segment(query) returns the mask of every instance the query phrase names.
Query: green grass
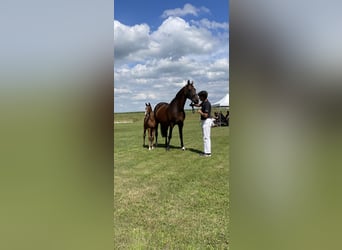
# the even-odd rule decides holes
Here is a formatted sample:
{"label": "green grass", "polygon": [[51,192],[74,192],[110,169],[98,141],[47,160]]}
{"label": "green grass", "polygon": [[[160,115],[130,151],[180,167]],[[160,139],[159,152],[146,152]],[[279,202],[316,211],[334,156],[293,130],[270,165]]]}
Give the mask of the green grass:
{"label": "green grass", "polygon": [[[186,150],[181,150],[177,126],[173,131],[170,151],[166,151],[164,147],[158,147],[151,151],[143,147],[143,121],[144,113],[123,113],[114,115],[114,243],[115,249],[228,249],[229,236],[228,232],[229,210],[229,127],[216,127],[211,129],[212,149],[212,158],[201,158],[197,154],[203,150],[203,144],[200,124],[198,115],[187,112],[183,133]],[[164,138],[159,137],[159,143],[164,144]]]}

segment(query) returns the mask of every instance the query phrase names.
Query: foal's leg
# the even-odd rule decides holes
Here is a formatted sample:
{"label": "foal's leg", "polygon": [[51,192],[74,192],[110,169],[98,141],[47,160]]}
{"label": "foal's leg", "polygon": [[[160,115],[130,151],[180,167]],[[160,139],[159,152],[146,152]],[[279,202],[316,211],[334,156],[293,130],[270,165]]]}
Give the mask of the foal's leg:
{"label": "foal's leg", "polygon": [[143,148],[145,145],[145,141],[146,133],[146,129],[144,126],[143,140]]}
{"label": "foal's leg", "polygon": [[183,123],[179,123],[178,126],[180,139],[181,145],[182,150],[186,150],[185,149],[183,141],[183,135],[182,131],[183,127]]}
{"label": "foal's leg", "polygon": [[151,138],[151,146],[153,150],[154,148],[154,139],[155,129],[153,128],[151,128],[151,136],[150,134]]}
{"label": "foal's leg", "polygon": [[152,144],[151,140],[151,136],[152,128],[148,128],[148,136],[149,150],[151,150],[152,145],[150,144]]}

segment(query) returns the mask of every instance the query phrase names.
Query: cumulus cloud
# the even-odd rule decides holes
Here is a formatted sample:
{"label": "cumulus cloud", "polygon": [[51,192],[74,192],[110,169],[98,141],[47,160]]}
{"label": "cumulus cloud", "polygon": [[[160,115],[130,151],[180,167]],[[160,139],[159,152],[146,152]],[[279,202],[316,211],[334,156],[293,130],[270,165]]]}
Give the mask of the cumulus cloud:
{"label": "cumulus cloud", "polygon": [[159,44],[159,50],[158,52],[164,56],[179,58],[186,55],[193,54],[201,54],[211,52],[217,44],[217,39],[213,37],[210,31],[206,29],[201,29],[197,27],[191,25],[183,19],[178,17],[170,17],[164,21],[158,29],[158,30],[153,33],[151,37],[155,42]]}
{"label": "cumulus cloud", "polygon": [[143,101],[148,99],[148,100],[152,99],[153,101],[156,97],[157,96],[153,93],[137,93],[139,94],[135,94],[132,98],[134,100],[139,100]]}
{"label": "cumulus cloud", "polygon": [[224,22],[225,23],[220,23],[215,21],[211,21],[205,18],[206,19],[202,19],[199,21],[192,20],[191,23],[200,27],[203,27],[207,29],[219,29],[228,30],[229,28],[229,27],[228,23]]}
{"label": "cumulus cloud", "polygon": [[[185,5],[182,9],[168,10],[164,12],[166,19],[152,32],[147,24],[142,24],[131,26],[124,25],[117,20],[114,21],[114,75],[115,87],[114,92],[115,112],[134,111],[143,111],[145,102],[151,102],[152,106],[162,101],[170,102],[181,87],[185,85],[188,79],[193,80],[198,91],[205,89],[209,92],[210,100],[216,101],[229,91],[228,83],[229,79],[228,42],[228,24],[204,19],[196,21],[187,21],[180,17],[186,13],[196,15],[205,9]],[[117,105],[121,103],[126,103],[129,99],[129,105]]]}
{"label": "cumulus cloud", "polygon": [[214,51],[219,45],[220,40],[211,33],[210,29],[191,25],[183,19],[179,17],[169,17],[159,26],[157,30],[151,33],[149,27],[145,24],[141,25],[137,25],[130,27],[120,23],[119,21],[115,21],[114,26],[114,55],[115,63],[125,61],[134,62],[146,61],[144,60],[159,57],[170,57],[177,59],[187,55],[197,55],[206,54]]}
{"label": "cumulus cloud", "polygon": [[[147,62],[143,65],[139,64],[132,68],[128,74],[115,70],[115,84],[122,84],[134,90],[129,93],[129,91],[122,91],[114,92],[118,102],[128,100],[126,99],[140,100],[143,102],[150,102],[155,104],[161,101],[170,102],[180,88],[185,85],[188,79],[195,81],[195,86],[198,90],[207,89],[210,93],[211,100],[217,100],[221,98],[223,94],[228,91],[229,67],[228,58],[223,58],[215,60],[211,62],[194,60],[187,58],[181,58],[177,60],[172,60],[169,58],[161,58]],[[120,83],[116,79],[120,78]],[[139,105],[137,109],[142,108]]]}
{"label": "cumulus cloud", "polygon": [[197,8],[192,5],[187,3],[188,4],[185,4],[183,8],[169,9],[164,11],[162,15],[163,18],[168,18],[166,17],[175,16],[182,17],[188,15],[198,16],[200,12],[201,13],[208,13],[210,12],[209,9],[205,8],[206,7]]}
{"label": "cumulus cloud", "polygon": [[128,89],[124,88],[114,88],[114,92],[118,94],[123,94],[123,93],[127,94],[128,93],[132,93],[132,91]]}
{"label": "cumulus cloud", "polygon": [[119,60],[128,56],[131,54],[136,52],[142,49],[147,49],[150,41],[149,35],[150,29],[148,25],[146,24],[135,25],[130,27],[123,24],[118,21],[114,20],[114,48],[115,46],[114,54],[114,58]]}

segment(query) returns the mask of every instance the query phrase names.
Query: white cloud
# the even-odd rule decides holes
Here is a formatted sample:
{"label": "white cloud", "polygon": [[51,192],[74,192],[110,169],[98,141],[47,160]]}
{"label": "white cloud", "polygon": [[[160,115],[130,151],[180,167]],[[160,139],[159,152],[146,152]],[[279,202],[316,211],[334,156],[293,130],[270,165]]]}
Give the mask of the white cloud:
{"label": "white cloud", "polygon": [[228,23],[224,22],[225,23],[220,23],[215,21],[211,21],[205,18],[206,19],[202,19],[199,21],[192,20],[191,23],[200,27],[202,27],[208,29],[219,29],[228,30],[229,28],[229,27]]}
{"label": "white cloud", "polygon": [[[215,101],[221,98],[223,93],[228,92],[229,68],[228,58],[223,58],[215,60],[211,62],[205,61],[197,61],[186,58],[181,58],[178,60],[173,60],[166,58],[161,58],[150,61],[143,65],[138,65],[132,68],[129,74],[123,74],[119,72],[115,73],[115,84],[119,90],[121,84],[124,86],[129,86],[130,89],[134,89],[134,93],[128,93],[128,91],[114,92],[115,96],[120,98],[115,98],[118,102],[130,100],[134,100],[149,101],[155,105],[160,101],[170,102],[181,87],[185,85],[187,80],[193,80],[198,91],[205,89],[210,93],[211,100]],[[122,79],[120,82],[116,80],[118,78]],[[138,110],[143,107],[137,106]]]}
{"label": "white cloud", "polygon": [[142,49],[148,48],[150,40],[149,35],[150,30],[148,25],[146,24],[135,25],[130,27],[123,24],[118,21],[114,20],[114,48],[115,46],[114,54],[114,58],[119,60],[130,55],[131,54],[136,52]]}
{"label": "white cloud", "polygon": [[211,68],[216,71],[225,71],[228,67],[229,69],[229,65],[228,58],[222,58],[220,59],[219,59],[215,61],[211,64]]}
{"label": "white cloud", "polygon": [[136,25],[131,27],[123,25],[119,21],[115,21],[114,30],[114,64],[128,62],[140,62],[149,59],[166,57],[176,59],[189,55],[200,55],[210,53],[220,47],[220,38],[213,35],[210,30],[204,27],[198,27],[195,25],[191,25],[183,19],[179,17],[169,17],[159,26],[157,30],[151,33],[149,32],[149,28],[146,24],[142,25]]}
{"label": "white cloud", "polygon": [[214,38],[209,30],[197,28],[196,26],[192,26],[187,22],[183,19],[178,17],[170,17],[164,21],[158,29],[158,30],[152,33],[151,37],[155,42],[159,44],[159,50],[158,52],[164,56],[180,58],[180,57],[191,54],[201,54],[210,52],[214,49],[217,44],[217,39]]}
{"label": "white cloud", "polygon": [[135,94],[132,98],[134,100],[143,100],[141,101],[147,100],[145,101],[152,99],[152,100],[156,99],[156,95],[153,93],[137,93],[139,94]]}
{"label": "white cloud", "polygon": [[164,11],[162,15],[163,18],[166,18],[171,16],[175,16],[182,17],[188,15],[198,16],[201,12],[209,13],[210,12],[209,9],[205,8],[206,7],[197,8],[192,5],[187,3],[188,4],[185,4],[183,8],[169,9]]}
{"label": "white cloud", "polygon": [[[188,79],[193,80],[198,91],[205,89],[209,92],[210,101],[216,101],[229,91],[228,83],[229,79],[228,40],[228,24],[215,22],[205,19],[198,21],[187,22],[183,18],[169,15],[155,31],[151,32],[149,26],[145,24],[126,26],[118,21],[114,21],[114,49],[115,53],[114,64],[114,92],[115,112],[134,111],[143,111],[145,101],[155,105],[159,102],[170,102],[181,87],[185,85]],[[183,7],[183,13],[190,12],[190,8]],[[127,104],[120,107],[119,103]]]}
{"label": "white cloud", "polygon": [[123,94],[132,93],[132,91],[128,89],[124,88],[114,88],[114,93],[119,94]]}

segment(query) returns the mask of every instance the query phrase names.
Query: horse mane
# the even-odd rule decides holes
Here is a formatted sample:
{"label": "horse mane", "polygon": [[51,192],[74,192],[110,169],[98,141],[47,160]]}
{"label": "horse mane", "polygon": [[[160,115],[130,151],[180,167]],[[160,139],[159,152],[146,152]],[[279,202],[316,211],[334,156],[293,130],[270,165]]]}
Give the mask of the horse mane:
{"label": "horse mane", "polygon": [[[177,100],[183,96],[184,91],[185,91],[187,86],[192,83],[190,83],[190,81],[189,79],[187,83],[187,84],[180,89],[177,93],[175,97],[174,97],[170,103],[170,104],[175,102]],[[183,105],[184,106],[186,99],[186,98],[183,99],[185,100]]]}
{"label": "horse mane", "polygon": [[174,99],[175,99],[181,95],[182,95],[185,89],[185,87],[188,85],[184,86],[183,86],[177,93]]}

